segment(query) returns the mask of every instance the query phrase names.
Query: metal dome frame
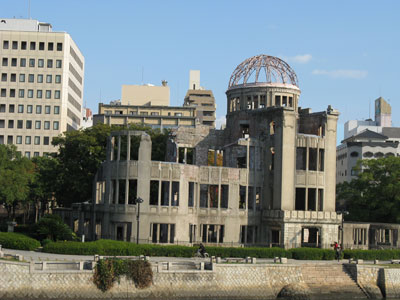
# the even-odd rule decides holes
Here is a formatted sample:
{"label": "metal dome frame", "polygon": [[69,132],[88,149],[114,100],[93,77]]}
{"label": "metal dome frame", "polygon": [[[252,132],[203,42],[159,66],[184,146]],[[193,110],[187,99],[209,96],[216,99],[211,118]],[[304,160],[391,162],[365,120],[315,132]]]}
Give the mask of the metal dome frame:
{"label": "metal dome frame", "polygon": [[[240,85],[244,85],[248,84],[247,80],[249,79],[251,75],[255,72],[255,83],[261,82],[272,83],[290,84],[298,87],[298,83],[297,76],[292,68],[284,61],[277,57],[262,54],[247,59],[237,66],[230,77],[228,89],[229,88]],[[262,69],[265,71],[266,81],[259,81],[260,73]],[[242,83],[239,82],[243,79]]]}

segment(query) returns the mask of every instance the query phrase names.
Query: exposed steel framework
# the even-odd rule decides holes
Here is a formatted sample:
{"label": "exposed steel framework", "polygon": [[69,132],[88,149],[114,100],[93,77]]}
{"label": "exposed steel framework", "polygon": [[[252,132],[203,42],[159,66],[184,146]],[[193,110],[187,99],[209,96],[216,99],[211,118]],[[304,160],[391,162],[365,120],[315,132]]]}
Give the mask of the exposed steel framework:
{"label": "exposed steel framework", "polygon": [[[293,69],[284,61],[279,58],[273,56],[263,55],[258,55],[247,59],[237,66],[230,78],[229,84],[229,88],[239,85],[245,85],[248,83],[257,83],[259,82],[274,83],[291,84],[298,87],[297,77]],[[255,82],[247,82],[252,76],[255,71]],[[259,73],[264,74],[265,72],[265,82]]]}

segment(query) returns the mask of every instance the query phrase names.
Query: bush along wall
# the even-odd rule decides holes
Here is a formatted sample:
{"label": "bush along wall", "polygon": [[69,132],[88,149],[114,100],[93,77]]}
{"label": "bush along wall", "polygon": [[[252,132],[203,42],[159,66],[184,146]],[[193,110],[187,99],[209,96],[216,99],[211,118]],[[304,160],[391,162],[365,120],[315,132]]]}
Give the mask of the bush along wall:
{"label": "bush along wall", "polygon": [[0,245],[5,248],[21,250],[27,250],[32,251],[40,247],[40,242],[34,239],[19,233],[7,232],[0,232]]}
{"label": "bush along wall", "polygon": [[112,258],[114,259],[103,259],[98,261],[95,267],[95,271],[94,273],[93,280],[95,284],[101,291],[105,292],[113,287],[114,283],[117,281],[119,282],[121,277],[125,276],[134,283],[135,287],[142,289],[148,287],[152,284],[153,275],[150,263],[146,261],[138,260],[134,260],[118,259]]}

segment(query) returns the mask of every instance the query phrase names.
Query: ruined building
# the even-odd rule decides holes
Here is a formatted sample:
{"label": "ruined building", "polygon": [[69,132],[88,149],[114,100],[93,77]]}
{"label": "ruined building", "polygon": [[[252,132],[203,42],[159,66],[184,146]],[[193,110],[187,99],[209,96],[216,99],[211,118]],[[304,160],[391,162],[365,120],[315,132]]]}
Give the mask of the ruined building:
{"label": "ruined building", "polygon": [[[173,131],[169,141],[166,162],[151,161],[152,143],[149,136],[142,132],[122,131],[111,134],[108,142],[107,159],[102,165],[96,177],[92,203],[77,206],[73,217],[80,232],[90,239],[107,238],[130,241],[136,241],[138,230],[140,243],[160,243],[191,244],[199,242],[231,246],[250,245],[281,245],[287,248],[304,246],[327,247],[338,239],[341,216],[335,213],[335,200],[336,126],[339,113],[329,106],[326,111],[312,113],[310,109],[300,109],[299,104],[300,91],[296,75],[289,65],[278,58],[265,55],[260,55],[245,60],[233,71],[227,91],[227,122],[225,130],[214,130],[210,126],[180,127]],[[140,222],[136,222],[138,205],[134,203],[137,196],[144,200],[140,207]],[[132,149],[132,142],[140,136],[140,149]]]}

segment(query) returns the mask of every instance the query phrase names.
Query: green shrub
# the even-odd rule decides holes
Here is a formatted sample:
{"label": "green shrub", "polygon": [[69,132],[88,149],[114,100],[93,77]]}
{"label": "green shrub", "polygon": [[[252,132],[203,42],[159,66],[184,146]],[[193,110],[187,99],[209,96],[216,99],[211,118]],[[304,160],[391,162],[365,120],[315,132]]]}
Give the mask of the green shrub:
{"label": "green shrub", "polygon": [[29,250],[31,251],[36,249],[40,247],[40,243],[36,240],[26,236],[22,234],[10,232],[0,232],[0,245],[1,245],[5,248],[23,250]]}
{"label": "green shrub", "polygon": [[313,248],[309,248],[303,247],[305,248],[294,248],[289,250],[293,259],[304,260],[331,260],[335,259],[335,254],[333,250],[325,249]]}
{"label": "green shrub", "polygon": [[61,240],[65,240],[70,241],[74,239],[74,234],[70,228],[62,220],[60,216],[56,215],[47,214],[41,218],[38,222],[32,226],[31,231],[33,236],[39,240],[48,239],[55,241]]}
{"label": "green shrub", "polygon": [[41,241],[41,245],[44,246],[52,242],[53,241],[49,239],[45,239]]}
{"label": "green shrub", "polygon": [[344,258],[362,259],[365,260],[376,260],[374,259],[383,260],[400,259],[400,249],[388,249],[384,250],[344,250]]}
{"label": "green shrub", "polygon": [[104,292],[108,290],[113,286],[115,281],[119,281],[121,276],[125,276],[134,282],[135,286],[138,288],[145,288],[151,285],[153,277],[153,275],[150,263],[146,261],[136,260],[110,259],[105,259],[103,260],[99,260],[96,265],[93,280],[97,287]]}

